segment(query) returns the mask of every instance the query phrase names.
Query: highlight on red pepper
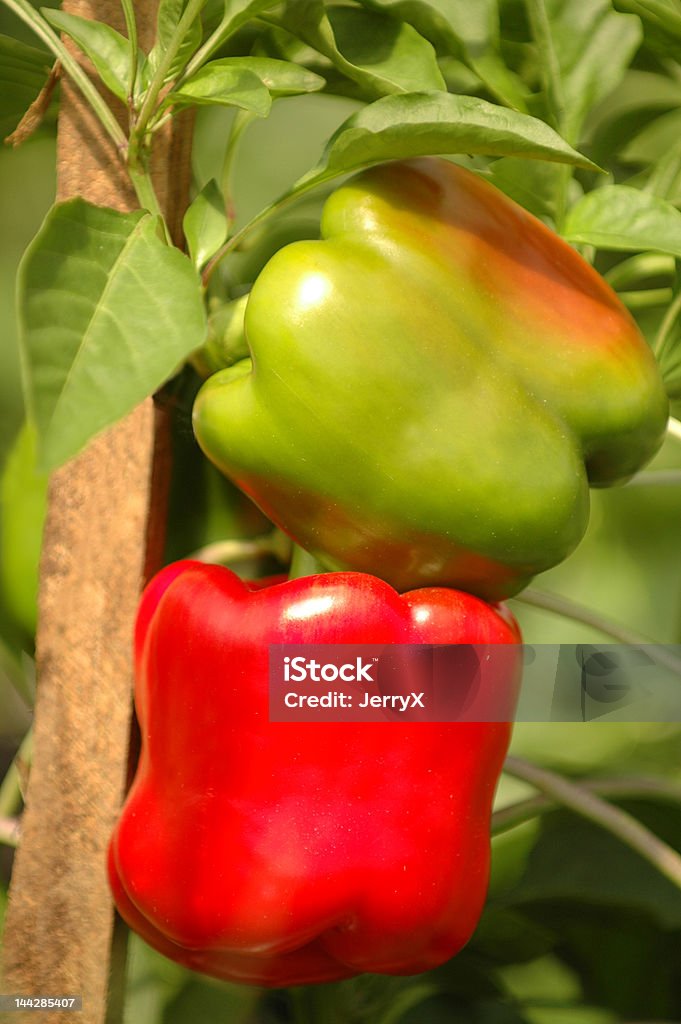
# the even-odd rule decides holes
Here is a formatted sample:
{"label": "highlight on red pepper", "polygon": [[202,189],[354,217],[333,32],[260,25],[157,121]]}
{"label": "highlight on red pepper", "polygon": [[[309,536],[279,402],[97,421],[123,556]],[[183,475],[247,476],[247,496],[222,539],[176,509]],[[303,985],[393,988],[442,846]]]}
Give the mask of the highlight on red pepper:
{"label": "highlight on red pepper", "polygon": [[[142,746],[137,773],[112,837],[109,857],[111,885],[120,914],[150,945],[183,965],[227,980],[270,986],[323,982],[366,972],[413,975],[446,961],[469,940],[481,912],[488,882],[490,806],[512,729],[508,722],[273,723],[268,717],[268,649],[270,644],[520,644],[519,629],[508,612],[468,594],[432,587],[400,595],[378,578],[356,573],[323,574],[256,589],[222,567],[187,561],[168,566],[150,583],[141,601],[136,630],[136,703]],[[499,682],[500,696],[512,705],[517,692],[521,647]],[[453,679],[451,685],[466,687],[467,679]]]}
{"label": "highlight on red pepper", "polygon": [[656,363],[633,319],[604,280],[556,234],[482,178],[443,159],[428,158],[374,167],[344,184],[326,201],[320,241],[298,241],[278,251],[256,279],[245,312],[246,338],[252,357],[211,376],[195,401],[195,433],[205,453],[279,525],[330,569],[362,570],[379,576],[400,590],[435,584],[459,587],[494,601],[517,592],[536,574],[562,561],[580,541],[589,519],[589,486],[607,486],[627,479],[654,455],[664,436],[669,406]]}

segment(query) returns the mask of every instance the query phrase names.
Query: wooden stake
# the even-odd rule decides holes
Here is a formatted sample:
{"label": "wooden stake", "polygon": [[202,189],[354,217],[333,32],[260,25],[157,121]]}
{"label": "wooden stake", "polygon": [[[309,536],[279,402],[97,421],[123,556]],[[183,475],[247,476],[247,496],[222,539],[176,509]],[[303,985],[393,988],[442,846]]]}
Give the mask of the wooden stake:
{"label": "wooden stake", "polygon": [[[95,439],[82,454],[53,474],[42,557],[37,646],[38,687],[34,731],[34,757],[22,826],[22,840],[15,859],[6,923],[3,993],[83,996],[83,1012],[41,1012],[43,1024],[105,1024],[112,937],[113,913],[105,872],[106,846],[125,788],[131,719],[131,642],[136,605],[143,582],[161,562],[169,469],[167,419],[149,399],[122,422]],[[94,202],[127,211],[137,205],[117,154],[87,104],[70,84],[64,80],[58,132],[58,198],[80,195]],[[162,204],[176,238],[189,185],[189,124],[168,133],[155,154],[155,175]],[[72,0],[63,7],[73,13],[107,22],[124,32],[118,0]],[[149,45],[155,21],[155,3],[144,0],[135,4],[141,45]]]}

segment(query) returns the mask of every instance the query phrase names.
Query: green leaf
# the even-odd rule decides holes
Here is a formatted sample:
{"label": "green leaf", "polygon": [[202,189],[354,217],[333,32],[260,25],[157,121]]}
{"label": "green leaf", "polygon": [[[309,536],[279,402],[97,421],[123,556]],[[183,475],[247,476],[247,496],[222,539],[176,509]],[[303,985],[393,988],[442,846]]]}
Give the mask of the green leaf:
{"label": "green leaf", "polygon": [[[516,909],[488,902],[469,946],[469,952],[480,954],[490,962],[500,965],[530,961],[550,951],[556,945],[556,936],[548,929],[536,924]],[[514,895],[511,890],[510,899]]]}
{"label": "green leaf", "polygon": [[651,121],[624,146],[619,155],[621,160],[625,163],[648,165],[665,157],[678,142],[681,135],[681,110],[677,109],[664,114]]}
{"label": "green leaf", "polygon": [[570,146],[546,124],[527,115],[500,107],[480,99],[443,93],[432,93],[385,97],[358,111],[342,124],[329,141],[319,165],[298,183],[320,182],[339,174],[384,161],[432,154],[479,153],[494,155],[516,155],[592,168],[593,164]]}
{"label": "green leaf", "polygon": [[431,42],[441,55],[461,57],[496,97],[513,108],[526,112],[529,92],[523,82],[498,56],[499,40],[499,17],[497,0],[477,0],[473,4],[469,0],[361,0],[367,7],[385,9],[396,17],[414,26],[418,32]]}
{"label": "green leaf", "polygon": [[558,130],[572,143],[577,143],[586,116],[593,106],[619,84],[641,40],[641,28],[638,20],[628,15],[614,13],[608,0],[531,0],[528,6],[532,14],[531,22],[542,70],[549,111]]}
{"label": "green leaf", "polygon": [[[187,0],[160,0],[157,16],[157,25],[156,38],[148,59],[150,69],[152,73],[157,69],[173,38],[187,6]],[[169,81],[175,78],[180,73],[200,44],[202,37],[201,19],[197,16],[192,22],[185,33],[180,46],[163,81]]]}
{"label": "green leaf", "polygon": [[228,35],[231,35],[244,25],[268,9],[278,6],[280,0],[225,0],[224,5],[223,27],[222,40]]}
{"label": "green leaf", "polygon": [[126,102],[130,77],[130,47],[127,39],[108,25],[103,23],[49,8],[41,8],[42,12],[47,21],[70,37],[92,62],[105,85],[120,99]]}
{"label": "green leaf", "polygon": [[[208,0],[204,12],[204,20],[206,24],[206,32],[211,34],[216,33],[211,52],[218,50],[223,43],[243,26],[260,14],[278,5],[280,0],[223,0],[219,3]],[[221,17],[217,17],[217,8],[221,8]]]}
{"label": "green leaf", "polygon": [[[619,906],[646,913],[664,929],[681,929],[681,892],[644,859],[605,830],[568,812],[558,811],[543,817],[540,837],[531,854],[526,875],[505,902],[522,907],[540,900],[581,902],[598,906]],[[677,805],[659,802],[659,807],[644,801],[631,801],[624,806],[664,841],[677,848],[681,839],[681,812]]]}
{"label": "green leaf", "polygon": [[228,228],[224,199],[216,181],[212,178],[197,195],[187,210],[183,220],[183,229],[193,263],[199,269],[211,258],[226,239]]}
{"label": "green leaf", "polygon": [[650,250],[671,254],[681,259],[681,213],[667,202],[649,193],[624,185],[612,185],[597,189],[586,195],[573,206],[566,217],[563,233],[567,240],[575,244],[584,244],[607,250],[628,251]]}
{"label": "green leaf", "polygon": [[679,311],[681,307],[681,295],[677,292],[669,306],[655,338],[653,348],[662,376],[667,394],[674,400],[681,399],[681,319]]}
{"label": "green leaf", "polygon": [[529,109],[528,102],[530,94],[522,79],[509,68],[492,48],[477,57],[469,57],[468,62],[470,66],[493,95],[503,103],[521,112],[527,113]]}
{"label": "green leaf", "polygon": [[228,83],[234,78],[235,72],[245,71],[257,76],[272,96],[289,96],[317,91],[323,88],[325,83],[324,79],[301,65],[287,61],[264,57],[231,57],[208,62],[200,71],[185,82],[180,91],[184,92],[187,85],[191,86],[196,80],[206,82],[210,79],[212,88],[214,82],[216,89],[221,79]]}
{"label": "green leaf", "polygon": [[557,1024],[562,1019],[564,1024],[612,1024],[623,1021],[632,1022],[679,1021],[681,1008],[678,969],[678,949],[679,933],[661,928],[644,913],[624,907],[604,906],[600,903],[589,905],[578,899],[537,907],[533,913],[543,913],[560,939],[560,952],[564,962],[579,966],[579,974],[589,1003],[599,1007],[608,1007],[611,1014],[604,1019],[597,1010],[585,1020],[581,1008],[564,1019],[550,1011],[542,1020],[549,1024]]}
{"label": "green leaf", "polygon": [[166,101],[166,105],[180,105],[184,106],[205,105],[235,106],[250,111],[259,116],[266,117],[271,107],[271,95],[259,77],[252,72],[233,65],[214,67],[213,64],[223,64],[217,61],[203,67],[179,88],[168,94]]}
{"label": "green leaf", "polygon": [[354,8],[331,5],[327,7],[319,0],[296,0],[288,5],[282,23],[287,30],[313,47],[327,58],[345,75],[362,86],[370,97],[417,91],[444,90],[445,86],[432,45],[409,25],[384,14]]}
{"label": "green leaf", "polygon": [[641,18],[644,30],[646,44],[655,52],[665,57],[672,57],[678,60],[681,59],[681,9],[676,0],[614,0],[614,6],[621,10],[627,11]]}
{"label": "green leaf", "polygon": [[92,436],[118,420],[165,381],[188,354],[201,345],[206,329],[200,281],[188,258],[159,239],[156,219],[141,211],[125,214],[92,205],[79,198],[53,206],[24,256],[19,271],[18,286],[21,339],[27,406],[37,428],[41,468],[54,468],[81,450]]}
{"label": "green leaf", "polygon": [[669,348],[659,356],[659,365],[666,393],[672,401],[681,399],[681,327],[677,327],[675,333],[669,340]]}
{"label": "green leaf", "polygon": [[[485,0],[472,4],[467,0],[429,0],[418,4],[420,21],[430,20],[435,28],[439,23],[441,28],[446,25],[463,45],[467,53],[474,59],[481,57],[492,47],[497,46],[499,39],[499,20],[497,0]],[[387,6],[399,10],[406,11],[407,5],[404,0],[375,0],[383,7]]]}
{"label": "green leaf", "polygon": [[653,167],[649,178],[646,184],[646,189],[659,197],[670,201],[673,205],[677,205],[681,197],[681,138],[677,138],[667,152]]}
{"label": "green leaf", "polygon": [[630,139],[656,115],[681,106],[681,85],[666,75],[630,68],[615,91],[609,94],[588,116],[583,135],[583,144],[588,144],[590,153],[597,162],[608,160],[628,143]]}
{"label": "green leaf", "polygon": [[53,60],[46,51],[30,46],[4,35],[0,34],[0,139],[10,134],[17,125],[26,111],[38,96],[48,77]]}
{"label": "green leaf", "polygon": [[322,89],[325,83],[323,77],[296,63],[264,57],[253,57],[227,58],[232,62],[256,74],[274,97],[296,95],[318,91]]}
{"label": "green leaf", "polygon": [[507,195],[537,217],[555,223],[556,215],[556,192],[555,175],[557,165],[535,160],[526,160],[515,157],[507,157],[495,161],[488,170],[490,180]]}

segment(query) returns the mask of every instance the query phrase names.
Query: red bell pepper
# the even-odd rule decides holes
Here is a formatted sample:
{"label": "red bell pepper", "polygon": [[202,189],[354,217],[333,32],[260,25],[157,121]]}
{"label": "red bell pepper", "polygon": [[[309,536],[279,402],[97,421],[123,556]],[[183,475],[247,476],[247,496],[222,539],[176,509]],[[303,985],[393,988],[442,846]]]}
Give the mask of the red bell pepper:
{"label": "red bell pepper", "polygon": [[[473,596],[437,587],[399,595],[378,578],[356,573],[321,574],[255,590],[223,567],[182,561],[165,569],[151,582],[142,599],[136,631],[136,703],[142,742],[138,771],[110,843],[110,880],[121,916],[152,946],[190,968],[244,983],[279,986],[328,981],[364,972],[411,975],[446,961],[468,941],[480,915],[488,881],[490,808],[512,728],[505,722],[276,723],[268,718],[268,645],[273,644],[518,644],[519,632],[510,614]],[[510,669],[500,686],[513,695],[518,672]],[[512,649],[511,667],[520,664],[520,647]]]}

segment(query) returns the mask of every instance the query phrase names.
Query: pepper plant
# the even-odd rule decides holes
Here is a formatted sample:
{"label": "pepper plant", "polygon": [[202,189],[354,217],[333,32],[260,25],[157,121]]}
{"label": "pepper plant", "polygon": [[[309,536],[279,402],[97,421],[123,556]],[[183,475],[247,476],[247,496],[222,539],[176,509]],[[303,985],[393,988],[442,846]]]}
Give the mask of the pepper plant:
{"label": "pepper plant", "polygon": [[[140,6],[123,0],[117,24],[20,0],[2,0],[8,16],[0,42],[0,123],[11,142],[29,149],[49,125],[59,89],[75,89],[107,141],[132,200],[125,209],[76,196],[53,204],[20,261],[16,287],[26,421],[8,430],[0,528],[3,671],[29,706],[40,536],[48,479],[152,395],[171,420],[173,465],[162,562],[175,563],[150,585],[138,617],[136,698],[142,745],[138,773],[110,844],[110,882],[122,916],[163,958],[133,938],[129,979],[113,974],[128,1020],[252,1020],[540,1022],[671,1019],[681,1014],[679,962],[672,952],[681,932],[679,726],[519,725],[499,794],[489,901],[471,941],[487,887],[488,813],[509,736],[504,724],[383,726],[295,726],[262,722],[267,642],[517,642],[512,614],[482,602],[507,599],[529,643],[678,641],[679,405],[681,8],[676,0],[293,1],[160,0],[150,43],[142,45]],[[179,231],[154,172],[170,129],[195,122],[193,192]],[[20,842],[18,810],[29,735],[0,789],[0,839]],[[253,682],[258,711],[222,700],[212,685],[223,671]],[[320,153],[303,165],[306,125],[322,123]],[[248,583],[203,562],[223,562],[250,580],[285,574],[291,582]],[[43,559],[43,592],[59,574],[54,548]],[[286,992],[243,988],[242,983],[297,986]],[[334,606],[326,622],[316,619],[319,596]],[[294,630],[283,627],[307,598]],[[178,963],[224,980],[209,982]]]}

